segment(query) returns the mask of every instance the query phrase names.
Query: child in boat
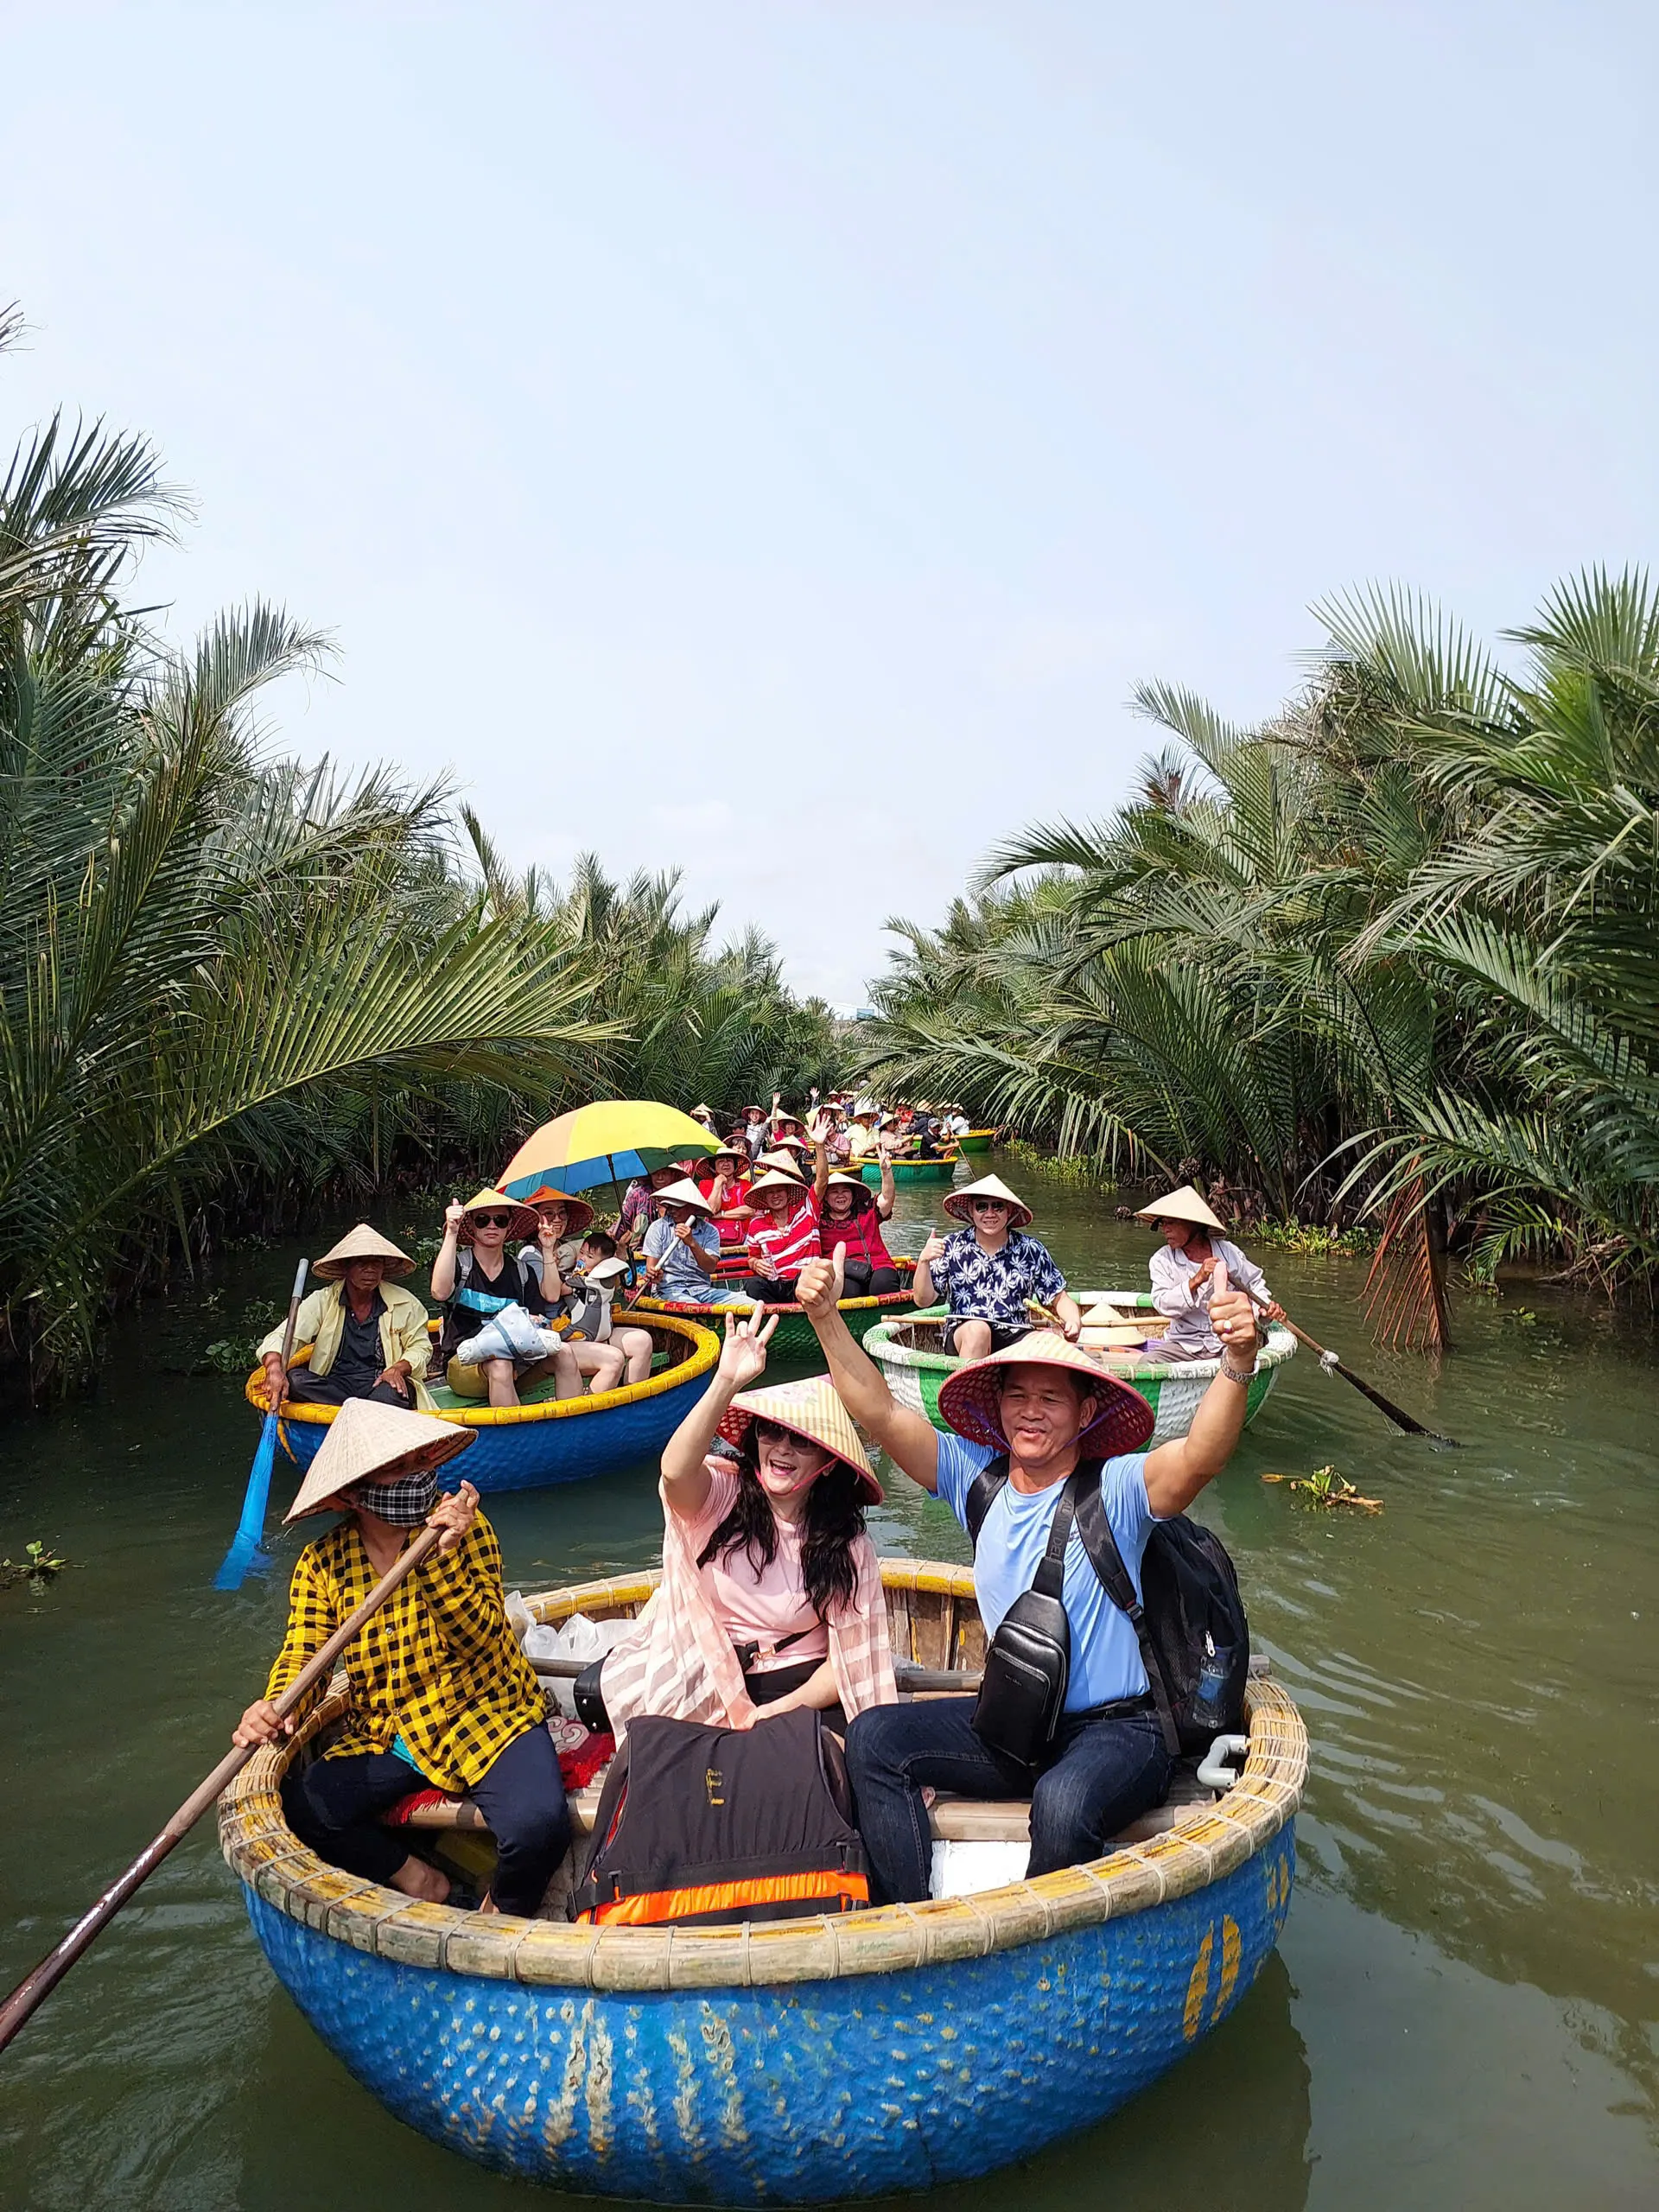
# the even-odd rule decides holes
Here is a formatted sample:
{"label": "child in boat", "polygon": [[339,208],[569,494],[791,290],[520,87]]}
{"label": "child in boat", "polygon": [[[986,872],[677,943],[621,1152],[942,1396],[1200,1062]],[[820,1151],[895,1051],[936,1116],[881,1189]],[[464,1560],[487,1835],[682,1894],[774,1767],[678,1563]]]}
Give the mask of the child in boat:
{"label": "child in boat", "polygon": [[649,1294],[671,1302],[709,1305],[717,1301],[721,1290],[715,1279],[720,1252],[719,1231],[714,1224],[709,1201],[688,1176],[665,1185],[658,1193],[659,1216],[646,1230],[643,1248]]}
{"label": "child in boat", "polygon": [[1034,1325],[1025,1301],[1032,1298],[1051,1306],[1067,1340],[1076,1342],[1082,1324],[1079,1310],[1065,1288],[1065,1279],[1043,1243],[1022,1232],[1033,1217],[1031,1210],[997,1177],[991,1174],[944,1198],[944,1211],[969,1225],[944,1237],[931,1232],[914,1269],[913,1289],[918,1307],[930,1305],[943,1297],[950,1310],[942,1332],[944,1351],[974,1361],[1030,1333]]}
{"label": "child in boat", "polygon": [[[457,1200],[446,1210],[443,1237],[431,1272],[430,1292],[444,1308],[436,1357],[449,1389],[459,1397],[486,1400],[496,1408],[518,1405],[519,1388],[552,1376],[558,1399],[580,1395],[583,1382],[574,1352],[567,1346],[541,1359],[490,1358],[479,1366],[456,1358],[459,1344],[476,1336],[484,1322],[514,1304],[534,1319],[550,1319],[550,1303],[543,1293],[543,1279],[556,1283],[557,1229],[497,1189],[486,1187],[464,1206]],[[539,1271],[514,1257],[506,1249],[508,1237],[533,1235],[543,1259]]]}
{"label": "child in boat", "polygon": [[450,1888],[444,1873],[412,1853],[380,1818],[404,1797],[428,1786],[474,1798],[497,1843],[497,1866],[482,1910],[533,1916],[570,1841],[569,1817],[541,1689],[506,1620],[499,1544],[470,1483],[441,1499],[437,1468],[475,1440],[464,1427],[356,1399],[343,1405],[305,1476],[285,1522],[334,1508],[346,1516],[302,1550],[292,1575],[287,1634],[263,1697],[249,1707],[232,1735],[237,1746],[259,1747],[289,1734],[327,1690],[319,1683],[296,1713],[279,1720],[272,1703],[397,1560],[415,1529],[433,1524],[443,1531],[438,1548],[406,1578],[346,1650],[350,1703],[340,1733],[312,1764],[290,1770],[283,1784],[283,1812],[296,1838],[331,1864],[418,1899],[442,1904]]}
{"label": "child in boat", "polygon": [[806,1262],[819,1255],[821,1250],[817,1213],[810,1191],[798,1176],[771,1166],[752,1186],[749,1195],[752,1211],[746,1232],[746,1247],[752,1270],[742,1284],[743,1295],[759,1302],[789,1302],[795,1297],[795,1282]]}
{"label": "child in boat", "polygon": [[[876,1549],[865,1529],[864,1510],[883,1496],[856,1432],[824,1378],[758,1389],[777,1319],[754,1313],[739,1325],[728,1313],[720,1363],[706,1395],[680,1426],[663,1454],[661,1486],[665,1526],[662,1584],[630,1632],[605,1659],[599,1683],[607,1717],[618,1735],[642,1712],[741,1729],[802,1707],[849,1718],[897,1697]],[[736,1447],[735,1459],[714,1454],[717,1434]]]}
{"label": "child in boat", "polygon": [[[633,1325],[616,1326],[609,1317],[616,1287],[627,1274],[626,1263],[618,1259],[616,1242],[608,1233],[592,1229],[592,1210],[586,1202],[559,1192],[535,1201],[538,1222],[553,1231],[554,1243],[550,1271],[542,1243],[522,1245],[518,1255],[521,1265],[536,1274],[550,1312],[568,1320],[564,1339],[593,1395],[647,1379],[655,1347],[648,1330]],[[589,1271],[605,1268],[595,1286]]]}
{"label": "child in boat", "polygon": [[[1227,1352],[1185,1436],[1146,1452],[1154,1418],[1146,1401],[1058,1335],[1046,1331],[956,1370],[940,1388],[939,1411],[950,1433],[941,1435],[924,1414],[899,1405],[837,1310],[842,1283],[832,1258],[804,1270],[799,1295],[829,1361],[831,1382],[852,1420],[919,1488],[947,1503],[965,1530],[977,1478],[1000,1459],[1007,1478],[992,1496],[979,1527],[973,1573],[985,1635],[993,1637],[1014,1601],[1033,1586],[1068,1478],[1085,1459],[1101,1460],[1098,1501],[1123,1564],[1139,1588],[1142,1554],[1154,1522],[1180,1514],[1227,1463],[1243,1430],[1254,1337],[1253,1313],[1243,1294],[1217,1288],[1212,1316]],[[1166,1796],[1173,1766],[1130,1617],[1108,1596],[1075,1525],[1065,1548],[1061,1597],[1069,1628],[1070,1664],[1064,1707],[1033,1770],[988,1749],[974,1730],[974,1697],[919,1700],[859,1715],[848,1734],[848,1761],[876,1902],[917,1901],[928,1895],[931,1853],[924,1790],[943,1787],[971,1797],[1031,1797],[1029,1877],[1097,1858],[1116,1834]]]}
{"label": "child in boat", "polygon": [[1170,1319],[1164,1336],[1148,1340],[1144,1355],[1147,1361],[1170,1363],[1217,1358],[1223,1349],[1211,1320],[1210,1306],[1217,1265],[1224,1265],[1228,1283],[1258,1300],[1258,1333],[1267,1321],[1283,1319],[1283,1308],[1272,1300],[1262,1272],[1221,1233],[1223,1224],[1194,1186],[1189,1184],[1164,1195],[1135,1214],[1163,1232],[1164,1244],[1153,1254],[1148,1267],[1155,1309]]}

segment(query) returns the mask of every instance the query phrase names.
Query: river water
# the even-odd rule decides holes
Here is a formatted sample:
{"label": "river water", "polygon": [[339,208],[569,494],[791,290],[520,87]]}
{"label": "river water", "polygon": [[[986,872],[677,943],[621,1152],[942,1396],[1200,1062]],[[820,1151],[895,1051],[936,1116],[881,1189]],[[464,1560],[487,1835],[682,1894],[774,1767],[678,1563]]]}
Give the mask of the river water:
{"label": "river water", "polygon": [[[1659,1799],[1654,1740],[1659,1537],[1654,1330],[1541,1285],[1455,1300],[1456,1352],[1440,1368],[1375,1353],[1354,1313],[1363,1264],[1262,1254],[1275,1290],[1306,1327],[1463,1446],[1446,1452],[1395,1435],[1357,1395],[1300,1354],[1202,1509],[1238,1562],[1254,1634],[1306,1715],[1313,1747],[1296,1892],[1281,1950],[1229,2020],[1157,2087],[1118,2116],[1015,2171],[949,2194],[952,2212],[1089,2212],[1132,2201],[1279,2212],[1301,2207],[1612,2208],[1659,2203]],[[46,1590],[0,1592],[0,1987],[30,1967],[213,1763],[280,1638],[283,1574],[221,1597],[209,1585],[235,1522],[256,1427],[231,1377],[162,1372],[156,1348],[208,1339],[251,1298],[285,1293],[293,1253],[237,1254],[204,1307],[181,1295],[120,1332],[96,1398],[0,1427],[0,1554],[42,1537],[76,1563]],[[533,2196],[406,2132],[356,2084],[307,2028],[264,1965],[207,1822],[165,1864],[0,2062],[0,2203],[35,2212],[502,2212]],[[618,1479],[492,1500],[512,1582],[529,1589],[647,1562],[660,1540],[652,1469]],[[1143,1284],[1148,1242],[1102,1198],[1005,1160],[1071,1281],[1102,1288]],[[950,1516],[899,1481],[875,1530],[883,1549],[960,1559],[966,1547]],[[1386,1503],[1378,1518],[1306,1510],[1263,1473],[1304,1475],[1327,1463]],[[912,1250],[940,1194],[909,1189],[899,1204]],[[380,1223],[396,1236],[414,1227],[406,1205]]]}

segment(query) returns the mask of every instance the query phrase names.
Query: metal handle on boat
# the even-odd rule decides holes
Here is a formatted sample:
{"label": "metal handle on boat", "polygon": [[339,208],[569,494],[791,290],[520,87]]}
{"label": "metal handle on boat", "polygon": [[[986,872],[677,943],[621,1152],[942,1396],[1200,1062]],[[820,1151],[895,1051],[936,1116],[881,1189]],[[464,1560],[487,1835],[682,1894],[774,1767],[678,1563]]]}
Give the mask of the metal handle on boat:
{"label": "metal handle on boat", "polygon": [[1242,1762],[1249,1755],[1249,1739],[1247,1735],[1234,1733],[1217,1734],[1197,1770],[1197,1781],[1203,1787],[1224,1793],[1232,1788],[1240,1777],[1232,1770],[1232,1761]]}

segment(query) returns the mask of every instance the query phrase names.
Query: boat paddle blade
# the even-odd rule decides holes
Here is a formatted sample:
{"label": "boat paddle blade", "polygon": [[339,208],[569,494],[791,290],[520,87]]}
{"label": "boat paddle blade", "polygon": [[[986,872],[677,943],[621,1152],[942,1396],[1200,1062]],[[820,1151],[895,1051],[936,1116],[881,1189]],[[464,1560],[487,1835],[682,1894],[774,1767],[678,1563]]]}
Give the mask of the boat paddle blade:
{"label": "boat paddle blade", "polygon": [[276,1446],[277,1416],[273,1411],[265,1417],[245,1496],[241,1517],[233,1541],[214,1578],[213,1586],[219,1591],[237,1590],[249,1573],[270,1565],[260,1547]]}

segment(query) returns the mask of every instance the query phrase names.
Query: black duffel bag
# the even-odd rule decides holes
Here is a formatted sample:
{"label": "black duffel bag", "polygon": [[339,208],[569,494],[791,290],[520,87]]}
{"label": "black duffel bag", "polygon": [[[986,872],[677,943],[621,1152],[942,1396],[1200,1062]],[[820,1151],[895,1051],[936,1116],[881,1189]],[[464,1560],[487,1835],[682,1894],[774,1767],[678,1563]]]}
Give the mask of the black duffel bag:
{"label": "black duffel bag", "polygon": [[853,1910],[868,1904],[868,1871],[840,1746],[815,1711],[799,1707],[742,1732],[648,1715],[633,1719],[607,1776],[575,1903],[576,1919],[609,1924],[714,1926],[747,1920],[767,1921]]}

